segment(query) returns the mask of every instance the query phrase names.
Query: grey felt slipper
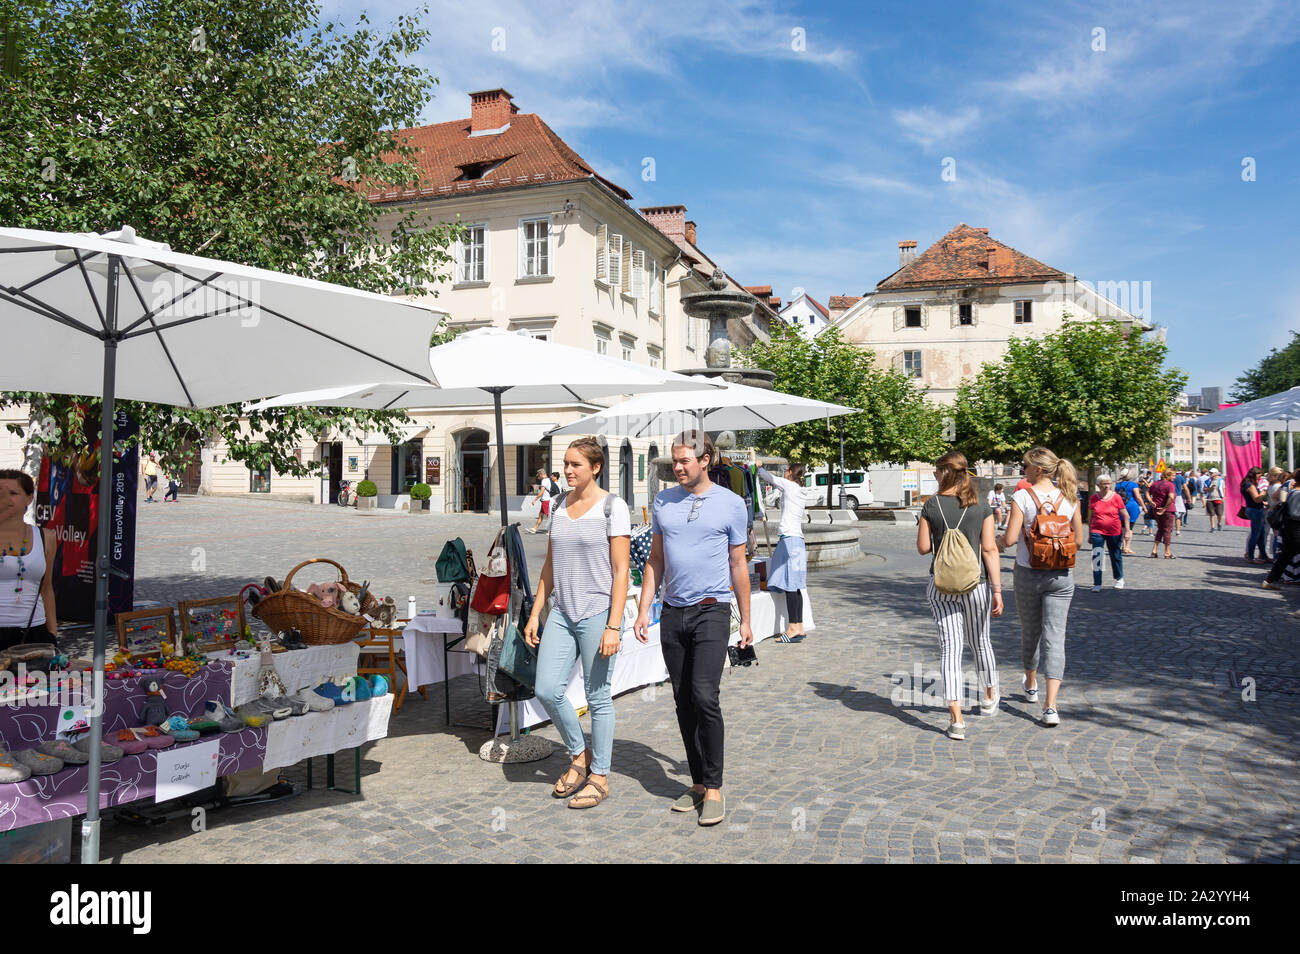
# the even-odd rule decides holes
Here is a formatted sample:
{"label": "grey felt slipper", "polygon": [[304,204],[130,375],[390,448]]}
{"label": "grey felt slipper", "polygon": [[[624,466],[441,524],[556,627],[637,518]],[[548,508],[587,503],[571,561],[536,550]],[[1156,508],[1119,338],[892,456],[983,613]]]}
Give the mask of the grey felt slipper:
{"label": "grey felt slipper", "polygon": [[63,770],[65,766],[63,760],[56,757],[47,756],[32,749],[15,751],[11,753],[13,759],[17,762],[28,767],[33,776],[51,775]]}
{"label": "grey felt slipper", "polygon": [[35,750],[39,753],[59,759],[67,765],[79,765],[86,764],[89,760],[88,755],[76,749],[65,740],[48,740],[41,743]]}
{"label": "grey felt slipper", "polygon": [[0,784],[21,782],[31,777],[31,769],[21,762],[16,760],[0,748]]}
{"label": "grey felt slipper", "polygon": [[723,821],[725,817],[725,798],[717,800],[703,799],[698,824],[704,827],[715,825]]}
{"label": "grey felt slipper", "polygon": [[311,687],[303,689],[294,696],[288,698],[296,699],[307,704],[311,712],[321,712],[333,709],[335,705],[333,701],[315,692]]}
{"label": "grey felt slipper", "polygon": [[[121,759],[125,754],[124,750],[108,743],[100,742],[101,763],[114,762]],[[90,734],[86,735],[71,746],[86,756],[88,762],[91,751],[90,746]]]}

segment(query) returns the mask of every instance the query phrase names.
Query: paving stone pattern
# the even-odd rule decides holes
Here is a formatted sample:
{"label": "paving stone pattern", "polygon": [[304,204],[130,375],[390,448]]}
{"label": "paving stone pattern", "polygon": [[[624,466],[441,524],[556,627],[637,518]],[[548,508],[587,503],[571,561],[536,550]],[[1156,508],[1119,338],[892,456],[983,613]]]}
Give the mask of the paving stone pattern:
{"label": "paving stone pattern", "polygon": [[[610,800],[592,811],[572,811],[548,792],[567,762],[562,747],[542,763],[501,766],[477,759],[489,719],[472,676],[452,685],[453,720],[480,727],[444,727],[442,688],[409,697],[388,738],[363,747],[363,796],[316,790],[280,802],[210,814],[206,831],[194,833],[184,820],[144,830],[107,820],[101,849],[106,862],[799,861],[826,862],[1193,862],[1296,861],[1298,587],[1278,595],[1258,588],[1264,569],[1243,564],[1245,530],[1206,534],[1203,517],[1176,541],[1177,561],[1147,560],[1148,539],[1136,538],[1125,590],[1093,592],[1086,553],[1076,573],[1059,728],[1041,728],[1020,693],[1019,642],[1008,553],[1002,560],[1008,612],[992,626],[1005,702],[996,717],[967,714],[967,741],[950,741],[943,705],[904,705],[914,670],[932,680],[938,667],[938,639],[924,596],[927,560],[915,554],[913,530],[872,523],[861,532],[865,559],[809,578],[819,627],[803,645],[760,644],[760,666],[725,674],[727,820],[715,829],[700,829],[692,815],[669,814],[668,805],[689,783],[668,685],[619,697]],[[332,507],[187,497],[180,504],[141,504],[137,573],[139,597],[163,600],[222,594],[312,556],[330,556],[404,605],[408,594],[427,601],[437,552],[447,537],[459,534],[482,556],[496,526],[491,516],[361,514]],[[539,571],[545,536],[527,539],[534,576]],[[340,782],[352,781],[352,757],[338,759]],[[302,765],[285,774],[303,784]]]}

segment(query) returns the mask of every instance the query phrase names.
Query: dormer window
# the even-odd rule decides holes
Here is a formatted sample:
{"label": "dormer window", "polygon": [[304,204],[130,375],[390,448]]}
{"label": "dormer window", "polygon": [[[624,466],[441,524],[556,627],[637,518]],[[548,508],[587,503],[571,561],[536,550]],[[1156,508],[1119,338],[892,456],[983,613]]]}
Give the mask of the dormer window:
{"label": "dormer window", "polygon": [[482,179],[497,168],[511,157],[494,159],[462,164],[457,167],[462,171],[455,181],[472,181]]}

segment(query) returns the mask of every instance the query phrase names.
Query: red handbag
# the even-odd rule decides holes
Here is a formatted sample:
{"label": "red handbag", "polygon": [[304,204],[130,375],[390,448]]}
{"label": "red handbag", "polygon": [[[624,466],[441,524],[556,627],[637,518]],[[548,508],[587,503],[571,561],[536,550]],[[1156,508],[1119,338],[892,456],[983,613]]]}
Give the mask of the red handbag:
{"label": "red handbag", "polygon": [[474,611],[488,615],[502,615],[508,611],[510,599],[510,574],[504,546],[504,534],[500,532],[489,553],[487,565],[477,578],[470,599],[470,606]]}

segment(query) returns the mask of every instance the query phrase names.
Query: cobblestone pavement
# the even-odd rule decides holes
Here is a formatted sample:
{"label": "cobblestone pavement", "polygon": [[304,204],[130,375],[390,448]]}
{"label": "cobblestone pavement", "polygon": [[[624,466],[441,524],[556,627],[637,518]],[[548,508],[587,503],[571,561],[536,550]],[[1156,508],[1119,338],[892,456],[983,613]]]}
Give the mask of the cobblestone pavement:
{"label": "cobblestone pavement", "polygon": [[[1258,588],[1264,568],[1243,565],[1244,529],[1208,535],[1202,517],[1176,541],[1177,561],[1147,560],[1142,536],[1127,563],[1127,589],[1091,592],[1086,553],[1076,573],[1059,728],[1041,728],[1019,693],[1018,636],[1008,554],[1003,560],[1008,613],[992,626],[1005,702],[996,717],[967,716],[967,741],[947,740],[943,705],[899,705],[915,670],[931,681],[938,667],[938,641],[924,597],[925,558],[916,556],[911,528],[865,524],[862,562],[813,574],[809,582],[819,627],[803,645],[760,644],[760,666],[724,675],[723,702],[727,725],[727,821],[713,830],[666,809],[688,781],[668,686],[620,696],[610,799],[593,811],[570,811],[548,791],[567,761],[561,748],[541,763],[501,766],[475,757],[487,730],[444,727],[442,689],[430,686],[427,702],[413,695],[390,724],[390,737],[363,747],[363,796],[314,790],[280,802],[213,813],[199,834],[185,820],[146,830],[106,821],[101,852],[109,862],[437,861],[1200,862],[1297,860],[1297,620],[1300,592],[1270,593]],[[436,552],[448,535],[460,534],[482,554],[493,531],[493,518],[362,514],[327,507],[188,497],[180,503],[140,508],[138,595],[163,600],[219,594],[312,556],[330,556],[396,598],[427,596]],[[489,714],[469,676],[452,686],[453,717],[486,727]],[[545,541],[528,539],[535,575]],[[351,758],[339,758],[342,781],[352,780]],[[301,765],[285,774],[305,782]]]}

